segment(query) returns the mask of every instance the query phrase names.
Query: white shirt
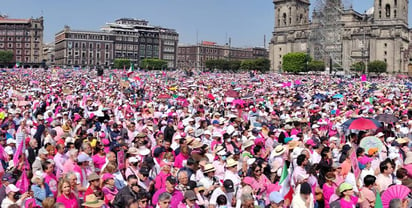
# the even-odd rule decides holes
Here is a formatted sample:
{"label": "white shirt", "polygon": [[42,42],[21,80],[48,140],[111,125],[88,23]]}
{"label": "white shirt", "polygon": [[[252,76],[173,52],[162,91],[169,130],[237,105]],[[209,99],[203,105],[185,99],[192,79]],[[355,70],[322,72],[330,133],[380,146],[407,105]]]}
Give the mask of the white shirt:
{"label": "white shirt", "polygon": [[319,163],[321,160],[321,155],[316,151],[314,151],[312,155],[311,160],[313,164],[315,163]]}
{"label": "white shirt", "polygon": [[230,179],[230,181],[231,179],[234,185],[234,187],[238,187],[241,182],[241,180],[238,174],[234,173],[231,171],[227,170],[225,173],[224,180]]}
{"label": "white shirt", "polygon": [[227,208],[233,207],[231,205],[231,203],[233,195],[234,194],[230,193],[227,194],[222,191],[221,187],[218,188],[216,188],[213,192],[209,201],[209,204],[212,205],[216,206],[217,208],[217,202],[216,202],[218,197],[221,195],[225,195],[227,200],[227,206],[226,204]]}
{"label": "white shirt", "polygon": [[362,170],[360,175],[359,180],[360,187],[361,187],[365,184],[363,184],[364,179],[367,175],[371,175],[374,176],[374,171],[371,167],[369,170],[365,168],[365,169]]}

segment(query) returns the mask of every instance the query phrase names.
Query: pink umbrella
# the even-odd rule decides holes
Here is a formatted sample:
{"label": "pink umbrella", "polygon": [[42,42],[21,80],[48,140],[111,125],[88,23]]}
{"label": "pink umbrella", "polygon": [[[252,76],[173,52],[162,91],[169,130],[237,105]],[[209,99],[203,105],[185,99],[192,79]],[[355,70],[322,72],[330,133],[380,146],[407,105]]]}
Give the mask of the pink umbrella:
{"label": "pink umbrella", "polygon": [[372,120],[363,118],[359,118],[355,120],[350,124],[348,129],[363,130],[368,130],[375,129],[379,128],[377,126]]}

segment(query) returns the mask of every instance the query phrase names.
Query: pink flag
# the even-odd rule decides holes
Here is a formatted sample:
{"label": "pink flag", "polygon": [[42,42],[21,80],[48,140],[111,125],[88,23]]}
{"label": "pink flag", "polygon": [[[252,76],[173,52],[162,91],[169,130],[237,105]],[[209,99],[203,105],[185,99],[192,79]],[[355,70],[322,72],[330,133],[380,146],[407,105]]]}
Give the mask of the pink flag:
{"label": "pink flag", "polygon": [[17,188],[21,189],[20,190],[21,195],[22,194],[26,192],[27,192],[27,191],[29,187],[29,182],[26,171],[26,168],[22,168],[24,169],[22,174],[20,178],[16,183]]}
{"label": "pink flag", "polygon": [[25,139],[23,138],[20,143],[19,143],[16,151],[13,157],[13,162],[16,167],[18,166],[19,162],[19,158],[20,156],[23,152],[24,147],[24,143]]}
{"label": "pink flag", "polygon": [[295,85],[300,85],[301,84],[301,80],[295,80]]}
{"label": "pink flag", "polygon": [[362,82],[367,81],[367,78],[365,74],[364,73],[361,77],[361,80]]}

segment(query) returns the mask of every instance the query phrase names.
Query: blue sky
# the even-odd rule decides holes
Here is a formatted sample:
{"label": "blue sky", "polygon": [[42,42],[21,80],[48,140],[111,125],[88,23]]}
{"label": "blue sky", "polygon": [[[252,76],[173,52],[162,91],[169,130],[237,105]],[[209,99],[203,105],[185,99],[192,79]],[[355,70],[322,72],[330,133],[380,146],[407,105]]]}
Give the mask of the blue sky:
{"label": "blue sky", "polygon": [[[148,20],[152,25],[158,25],[175,29],[180,33],[180,44],[194,44],[198,41],[206,40],[224,44],[229,36],[233,45],[239,47],[262,46],[266,34],[266,41],[270,40],[274,22],[274,7],[271,0],[2,0],[0,14],[6,14],[11,18],[22,18],[37,17],[43,15],[45,19],[44,42],[50,42],[54,40],[54,34],[63,29],[64,25],[68,25],[74,29],[98,30],[107,22],[113,22],[116,18],[126,17],[144,19]],[[373,0],[352,0],[354,8],[361,13],[365,10],[373,6]]]}

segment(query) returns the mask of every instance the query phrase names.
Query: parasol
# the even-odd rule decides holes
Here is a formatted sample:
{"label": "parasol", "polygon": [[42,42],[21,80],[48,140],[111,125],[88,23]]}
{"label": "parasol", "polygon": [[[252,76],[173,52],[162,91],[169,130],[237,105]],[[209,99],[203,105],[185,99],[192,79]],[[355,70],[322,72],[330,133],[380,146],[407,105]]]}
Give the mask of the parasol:
{"label": "parasol", "polygon": [[359,130],[366,130],[377,129],[378,127],[379,126],[375,124],[375,122],[370,119],[364,118],[357,118],[350,124],[348,128],[350,129]]}
{"label": "parasol", "polygon": [[374,136],[368,136],[370,137],[365,137],[361,139],[359,146],[365,149],[366,153],[370,148],[378,148],[380,152],[383,149],[384,145],[381,140]]}
{"label": "parasol", "polygon": [[399,119],[395,116],[391,114],[380,114],[376,116],[375,119],[377,119],[379,121],[386,123],[393,123],[399,121]]}

